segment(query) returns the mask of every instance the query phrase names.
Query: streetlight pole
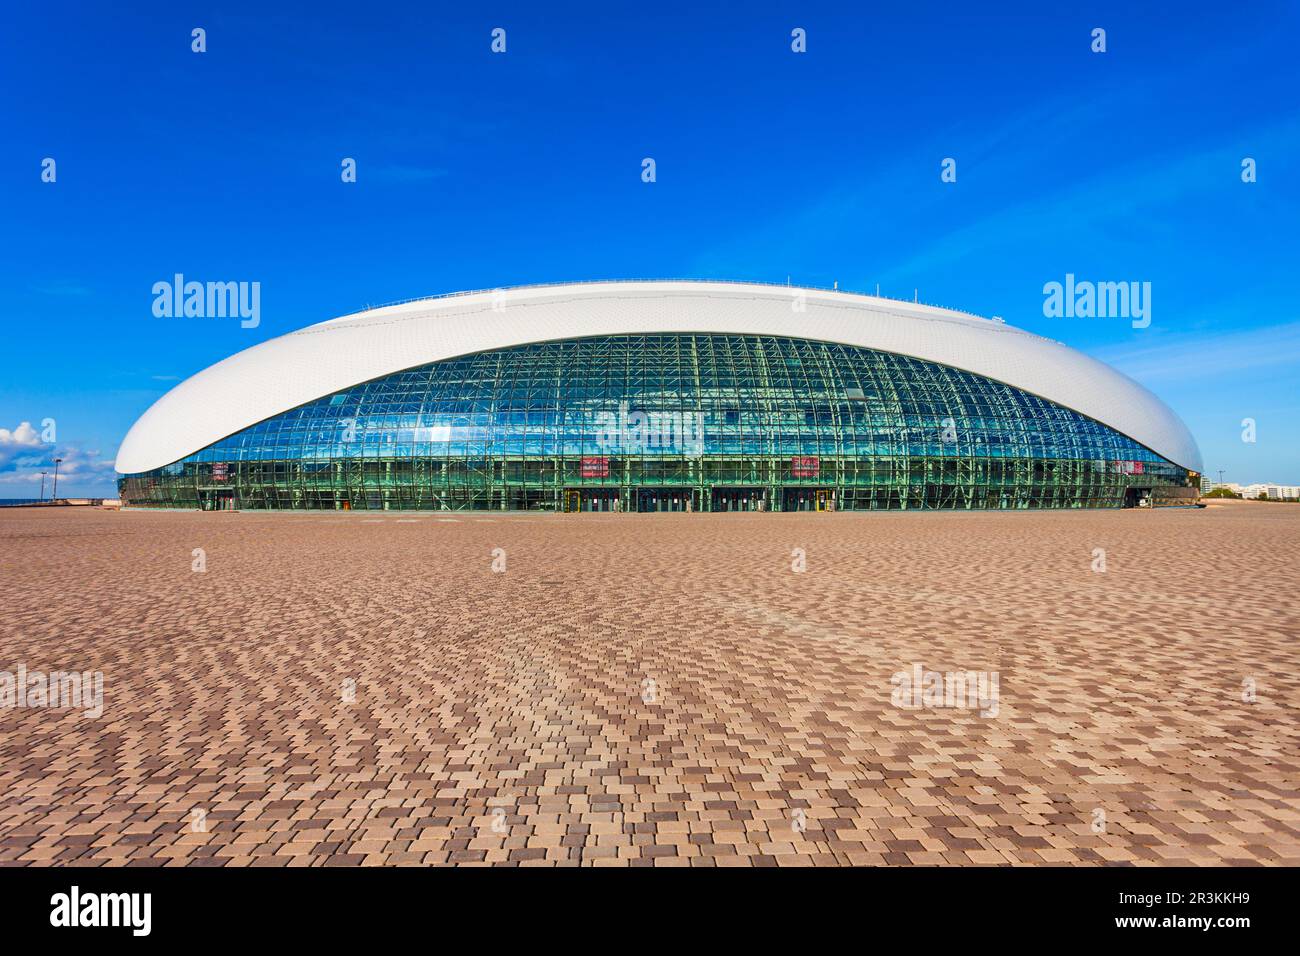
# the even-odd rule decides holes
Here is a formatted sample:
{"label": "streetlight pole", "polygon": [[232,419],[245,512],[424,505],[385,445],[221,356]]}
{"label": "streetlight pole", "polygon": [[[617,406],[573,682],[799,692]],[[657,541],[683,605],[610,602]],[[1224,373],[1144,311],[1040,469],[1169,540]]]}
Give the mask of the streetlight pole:
{"label": "streetlight pole", "polygon": [[57,500],[57,489],[58,467],[62,460],[61,458],[55,458],[55,466],[53,478],[53,488],[51,498],[51,502]]}
{"label": "streetlight pole", "polygon": [[41,477],[41,486],[40,501],[43,503],[45,499],[44,497],[45,487],[45,479],[47,472],[43,471],[40,473]]}

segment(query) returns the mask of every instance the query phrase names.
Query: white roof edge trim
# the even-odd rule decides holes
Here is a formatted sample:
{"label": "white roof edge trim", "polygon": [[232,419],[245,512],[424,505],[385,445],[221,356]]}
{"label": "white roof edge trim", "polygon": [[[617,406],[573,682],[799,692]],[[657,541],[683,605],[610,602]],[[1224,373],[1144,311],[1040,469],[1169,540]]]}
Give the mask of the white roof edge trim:
{"label": "white roof edge trim", "polygon": [[145,472],[170,464],[256,423],[329,394],[387,374],[436,361],[523,344],[603,335],[669,333],[772,335],[823,341],[896,353],[957,368],[1020,388],[1105,424],[1187,470],[1204,471],[1195,440],[1178,416],[1146,388],[1109,366],[1056,342],[1002,323],[936,307],[843,292],[728,282],[657,281],[653,282],[600,282],[516,288],[412,301],[328,320],[253,346],[196,373],[159,398],[127,432],[114,464],[122,475]]}

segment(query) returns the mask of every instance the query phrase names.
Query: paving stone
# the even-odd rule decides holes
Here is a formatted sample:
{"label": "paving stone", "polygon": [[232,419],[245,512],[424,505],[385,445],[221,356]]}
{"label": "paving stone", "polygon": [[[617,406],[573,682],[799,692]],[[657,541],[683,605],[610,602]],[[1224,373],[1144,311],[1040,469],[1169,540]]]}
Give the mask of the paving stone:
{"label": "paving stone", "polygon": [[[1200,511],[853,514],[541,515],[513,521],[367,521],[363,515],[216,514],[49,509],[0,509],[0,564],[9,604],[0,626],[0,672],[102,671],[103,715],[72,708],[0,708],[0,866],[647,865],[1296,865],[1300,860],[1300,593],[1300,506],[1225,501]],[[935,672],[997,672],[996,713],[965,707],[896,707],[892,693],[914,664]],[[1106,549],[1106,572],[1093,572],[1094,548]],[[207,571],[192,572],[193,549],[203,548]],[[794,548],[806,553],[806,572],[791,570]],[[505,573],[491,571],[496,548],[507,554]]]}

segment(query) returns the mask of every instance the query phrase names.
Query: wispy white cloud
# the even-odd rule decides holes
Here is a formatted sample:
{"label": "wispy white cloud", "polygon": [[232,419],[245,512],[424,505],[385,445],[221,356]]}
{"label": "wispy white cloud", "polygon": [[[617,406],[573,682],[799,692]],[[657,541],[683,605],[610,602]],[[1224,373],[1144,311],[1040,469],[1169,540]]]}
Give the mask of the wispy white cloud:
{"label": "wispy white cloud", "polygon": [[[1170,154],[1161,163],[1146,156],[1142,161],[1108,169],[1089,179],[1064,184],[1057,194],[1005,206],[957,230],[951,231],[882,273],[882,281],[904,280],[943,270],[1004,236],[1019,246],[1027,237],[1050,236],[1066,227],[1075,235],[1089,229],[1104,230],[1118,228],[1135,247],[1166,231],[1167,217],[1160,214],[1160,208],[1188,202],[1199,193],[1214,189],[1226,174],[1235,177],[1241,157],[1235,146],[1213,144],[1195,152]],[[1252,131],[1249,137],[1261,151],[1285,152],[1300,136],[1300,122],[1291,119]]]}
{"label": "wispy white cloud", "polygon": [[[890,222],[922,220],[947,197],[939,188],[919,203],[915,192],[896,189],[924,162],[936,181],[945,141],[961,141],[961,175],[972,175],[989,162],[996,162],[999,182],[1014,183],[1019,172],[1034,178],[1084,135],[1114,136],[1109,126],[1117,104],[1142,102],[1153,108],[1175,94],[1187,77],[1152,77],[1139,88],[1117,83],[1095,87],[1084,102],[1069,94],[1038,102],[991,123],[981,116],[897,146],[892,161],[874,164],[850,181],[830,183],[817,198],[776,214],[768,223],[705,251],[695,262],[697,273],[709,275],[745,275],[744,264],[760,257],[759,250],[799,264],[814,261],[845,246],[863,249],[872,263],[857,274],[837,273],[841,288],[869,291],[879,282],[887,293],[908,293],[928,277],[948,272],[972,256],[987,257],[993,251],[1017,256],[1059,234],[1093,232],[1113,248],[1124,242],[1136,250],[1153,241],[1168,239],[1170,217],[1161,210],[1193,200],[1198,191],[1236,177],[1242,153],[1220,135],[1158,157],[1106,166],[1085,179],[1062,177],[1057,190],[1033,191],[1025,201],[1011,191],[989,211],[926,240],[890,244],[871,241],[871,232],[887,230]],[[1274,125],[1240,130],[1238,138],[1263,154],[1289,154],[1300,133],[1300,123],[1290,117]],[[1210,51],[1194,70],[1197,76],[1220,75],[1249,65],[1249,52],[1228,48]],[[826,277],[804,272],[796,278],[808,282]]]}
{"label": "wispy white cloud", "polygon": [[1244,372],[1268,370],[1275,372],[1277,368],[1300,364],[1300,321],[1249,330],[1206,334],[1167,334],[1152,338],[1149,343],[1114,346],[1092,350],[1094,357],[1114,366],[1142,382],[1221,378]]}

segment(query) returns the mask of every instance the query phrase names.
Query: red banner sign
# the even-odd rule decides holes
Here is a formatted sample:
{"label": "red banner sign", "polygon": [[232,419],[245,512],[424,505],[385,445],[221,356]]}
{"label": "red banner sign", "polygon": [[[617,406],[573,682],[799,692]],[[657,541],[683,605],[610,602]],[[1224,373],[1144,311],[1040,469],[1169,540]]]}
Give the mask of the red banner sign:
{"label": "red banner sign", "polygon": [[811,478],[819,476],[819,458],[814,456],[796,456],[791,459],[791,471],[792,477],[801,478]]}
{"label": "red banner sign", "polygon": [[599,456],[601,457],[582,457],[580,465],[581,478],[605,478],[609,476],[609,457]]}
{"label": "red banner sign", "polygon": [[212,463],[211,477],[213,481],[225,481],[227,478],[227,471],[228,467],[227,463],[221,462]]}

